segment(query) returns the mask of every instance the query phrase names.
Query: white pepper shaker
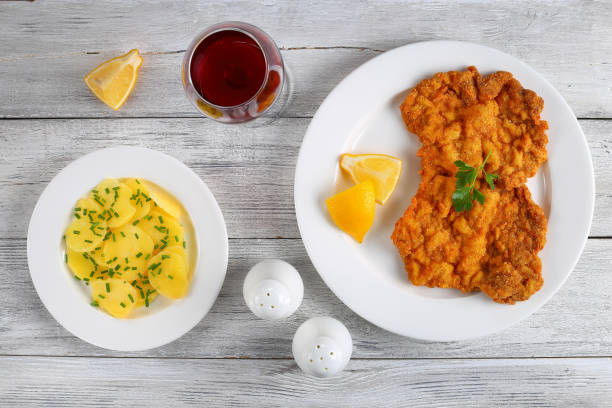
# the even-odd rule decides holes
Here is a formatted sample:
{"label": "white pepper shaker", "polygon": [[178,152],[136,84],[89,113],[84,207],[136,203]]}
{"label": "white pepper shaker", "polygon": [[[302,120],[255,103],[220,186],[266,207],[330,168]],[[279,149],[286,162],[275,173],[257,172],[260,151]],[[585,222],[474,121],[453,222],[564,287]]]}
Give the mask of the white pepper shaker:
{"label": "white pepper shaker", "polygon": [[293,339],[292,350],[295,361],[302,370],[308,374],[318,377],[331,377],[342,371],[347,365],[352,353],[352,338],[346,327],[339,321],[330,317],[316,317],[308,320],[301,325],[296,332]]}
{"label": "white pepper shaker", "polygon": [[288,317],[295,312],[302,302],[304,288],[302,280],[296,269],[288,263],[278,259],[263,261],[257,264],[248,272],[243,285],[243,293],[245,301],[252,312],[258,317],[268,320],[276,320]]}

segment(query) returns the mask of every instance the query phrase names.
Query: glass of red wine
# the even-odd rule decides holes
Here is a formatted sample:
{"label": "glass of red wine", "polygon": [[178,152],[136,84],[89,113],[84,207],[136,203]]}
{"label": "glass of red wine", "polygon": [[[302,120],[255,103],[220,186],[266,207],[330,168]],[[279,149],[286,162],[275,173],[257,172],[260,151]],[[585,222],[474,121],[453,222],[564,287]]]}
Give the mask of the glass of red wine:
{"label": "glass of red wine", "polygon": [[182,65],[182,83],[189,99],[200,112],[218,121],[228,123],[241,123],[257,118],[270,110],[282,93],[286,76],[285,69],[281,55],[273,40],[264,32],[255,26],[242,22],[221,22],[206,29],[195,38],[186,51]]}

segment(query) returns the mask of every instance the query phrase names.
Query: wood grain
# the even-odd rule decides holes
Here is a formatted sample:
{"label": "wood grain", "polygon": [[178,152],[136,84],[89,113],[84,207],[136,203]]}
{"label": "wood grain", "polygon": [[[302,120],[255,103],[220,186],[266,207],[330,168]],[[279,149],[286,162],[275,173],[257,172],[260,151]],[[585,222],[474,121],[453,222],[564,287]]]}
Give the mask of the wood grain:
{"label": "wood grain", "polygon": [[[389,333],[366,322],[343,305],[327,287],[314,269],[300,240],[274,239],[230,239],[230,256],[227,276],[219,297],[208,315],[193,329],[180,339],[161,348],[138,353],[122,353],[106,351],[90,345],[71,335],[52,318],[41,303],[31,283],[27,267],[24,240],[0,240],[0,280],[3,284],[0,300],[0,354],[64,356],[117,356],[203,358],[290,358],[292,337],[299,325],[309,317],[331,315],[345,323],[354,337],[354,358],[446,358],[450,357],[473,358],[608,356],[612,354],[612,313],[609,295],[612,279],[609,268],[612,263],[612,240],[590,239],[578,266],[559,292],[542,308],[533,315],[507,330],[484,338],[468,341],[444,343],[418,342]],[[293,264],[301,274],[305,287],[304,301],[296,313],[286,320],[273,323],[254,318],[243,301],[242,286],[246,272],[256,263],[267,258],[281,258]]]}
{"label": "wood grain", "polygon": [[[309,119],[283,119],[266,126],[251,128],[224,125],[202,119],[150,119],[30,120],[0,120],[0,140],[4,154],[0,161],[0,185],[4,192],[0,197],[0,230],[5,238],[24,238],[31,213],[38,197],[51,178],[70,162],[86,153],[102,148],[117,145],[135,145],[146,146],[172,155],[191,167],[209,186],[219,202],[227,223],[229,236],[233,238],[299,238],[293,203],[293,186],[294,168],[302,138],[309,123]],[[581,122],[592,151],[597,185],[596,207],[591,236],[612,236],[612,193],[611,147],[612,121],[589,120]]]}
{"label": "wood grain", "polygon": [[[583,2],[576,0],[563,3],[522,1],[483,3],[464,0],[455,2],[434,1],[360,2],[358,6],[321,0],[296,2],[258,1],[150,1],[64,2],[60,4],[43,0],[32,3],[0,3],[0,88],[7,103],[0,104],[0,117],[104,117],[197,116],[185,97],[180,82],[180,63],[185,49],[195,35],[209,25],[229,18],[248,21],[263,28],[276,40],[293,75],[292,103],[284,114],[288,117],[311,117],[330,90],[353,69],[381,52],[409,43],[439,39],[465,40],[492,46],[524,60],[552,83],[568,101],[579,117],[612,118],[612,94],[609,82],[612,72],[612,9],[606,1]],[[139,48],[144,54],[144,62],[136,89],[120,112],[112,112],[94,98],[81,80],[84,75],[104,60],[132,49]]]}
{"label": "wood grain", "polygon": [[[608,290],[612,285],[612,138],[612,8],[609,1],[471,1],[373,0],[349,1],[210,0],[58,1],[39,0],[32,2],[0,1],[0,255],[0,406],[6,406],[220,406],[438,406],[605,407],[612,399],[612,306]],[[293,175],[299,147],[311,117],[331,89],[353,69],[384,51],[412,42],[439,39],[472,41],[500,49],[528,63],[554,85],[573,108],[580,121],[591,148],[596,175],[597,193],[592,232],[579,264],[557,295],[535,314],[501,333],[472,341],[445,343],[422,343],[390,334],[358,317],[337,299],[316,273],[299,238],[293,206]],[[230,260],[226,281],[212,311],[188,334],[164,347],[139,353],[110,352],[85,343],[64,330],[43,307],[30,281],[25,251],[27,223],[37,198],[51,178],[71,161],[92,150],[115,145],[140,145],[163,151],[183,161],[207,182],[222,207],[230,236]],[[277,41],[291,75],[291,102],[281,119],[269,125],[229,127],[199,117],[184,95],[178,74],[185,47],[206,26],[227,19],[248,21],[263,28]],[[336,316],[347,325],[354,339],[354,356],[342,376],[323,381],[303,375],[291,360],[291,339],[297,327],[307,318],[320,315]],[[297,313],[285,321],[270,323],[254,318],[244,303],[241,289],[244,276],[252,265],[265,258],[283,258],[297,267],[305,282],[305,299]],[[91,95],[81,77],[102,61],[133,48],[142,50],[144,62],[135,91],[120,112],[112,112]]]}
{"label": "wood grain", "polygon": [[587,359],[475,360],[429,360],[383,361],[353,360],[339,377],[321,379],[305,376],[291,360],[214,360],[51,358],[30,357],[26,358],[0,357],[0,369],[11,381],[0,381],[0,393],[6,406],[47,407],[51,406],[106,407],[124,406],[137,407],[221,406],[244,407],[262,406],[271,407],[311,407],[315,406],[354,407],[379,406],[384,401],[384,407],[457,407],[461,406],[566,407],[608,407],[612,396],[612,360],[608,358]]}

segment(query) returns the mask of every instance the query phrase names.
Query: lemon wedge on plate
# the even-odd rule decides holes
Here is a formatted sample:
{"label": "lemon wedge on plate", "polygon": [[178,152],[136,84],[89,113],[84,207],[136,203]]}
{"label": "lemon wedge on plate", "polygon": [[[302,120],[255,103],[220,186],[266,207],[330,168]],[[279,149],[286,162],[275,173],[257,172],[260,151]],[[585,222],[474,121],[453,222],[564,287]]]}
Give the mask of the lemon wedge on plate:
{"label": "lemon wedge on plate", "polygon": [[340,167],[350,175],[353,181],[357,184],[367,180],[371,180],[374,186],[376,202],[381,204],[385,204],[395,189],[399,180],[402,166],[402,160],[392,156],[381,154],[343,154],[340,159]]}
{"label": "lemon wedge on plate", "polygon": [[137,72],[142,63],[142,58],[137,49],[133,49],[126,54],[107,61],[101,64],[84,77],[84,81],[94,94],[104,103],[114,110],[118,110],[123,104],[133,89],[138,75]]}
{"label": "lemon wedge on plate", "polygon": [[373,181],[368,180],[339,193],[326,200],[326,204],[332,218],[335,223],[340,229],[348,234],[361,244],[365,235],[372,225],[374,221],[375,211],[375,193]]}

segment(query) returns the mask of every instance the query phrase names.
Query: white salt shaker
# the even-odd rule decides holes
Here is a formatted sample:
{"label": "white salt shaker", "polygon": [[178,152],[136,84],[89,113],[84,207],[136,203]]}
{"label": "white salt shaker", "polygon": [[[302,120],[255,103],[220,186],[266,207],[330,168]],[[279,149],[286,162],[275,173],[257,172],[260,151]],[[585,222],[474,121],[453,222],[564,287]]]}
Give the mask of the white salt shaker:
{"label": "white salt shaker", "polygon": [[292,350],[295,361],[302,370],[308,374],[318,377],[331,377],[342,371],[346,366],[352,354],[352,338],[346,327],[338,320],[328,317],[316,317],[308,320],[301,325],[296,332],[293,339]]}
{"label": "white salt shaker", "polygon": [[288,317],[296,311],[303,299],[304,286],[301,277],[295,268],[288,263],[278,259],[263,261],[257,264],[248,272],[243,285],[243,293],[245,301],[253,313],[260,318],[268,320],[276,320]]}

